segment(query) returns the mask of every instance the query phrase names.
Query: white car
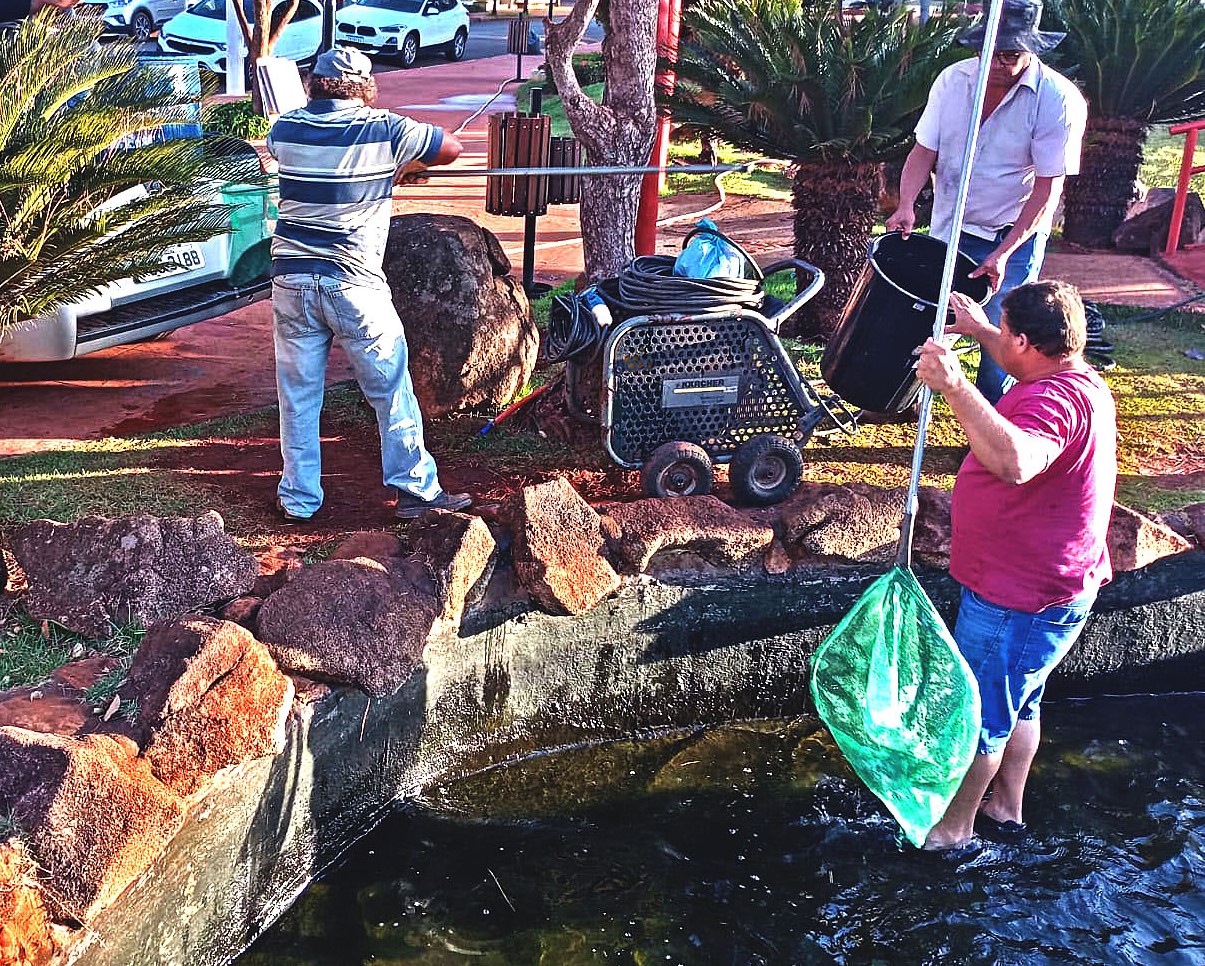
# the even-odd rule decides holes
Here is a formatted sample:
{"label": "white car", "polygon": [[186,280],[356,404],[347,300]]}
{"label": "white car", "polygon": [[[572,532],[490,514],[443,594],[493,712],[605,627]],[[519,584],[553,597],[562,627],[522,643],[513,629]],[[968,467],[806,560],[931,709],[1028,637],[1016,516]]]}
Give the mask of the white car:
{"label": "white car", "polygon": [[336,42],[340,45],[357,48],[370,54],[395,59],[404,67],[412,67],[422,49],[439,48],[449,60],[458,61],[465,57],[471,19],[459,0],[362,0],[342,8],[336,15]]}
{"label": "white car", "polygon": [[[225,74],[226,67],[226,0],[200,0],[193,7],[173,17],[160,28],[158,44],[164,53],[190,55],[213,73]],[[281,34],[273,50],[275,56],[304,63],[311,62],[318,51],[322,41],[322,10],[313,0],[300,0],[296,10]],[[288,7],[290,0],[277,0],[273,3],[271,26],[273,31]],[[249,20],[253,13],[253,0],[241,0]]]}
{"label": "white car", "polygon": [[86,0],[75,7],[79,12],[95,12],[104,18],[108,32],[129,34],[139,41],[146,41],[161,24],[187,8],[186,0],[103,0],[96,2]]}

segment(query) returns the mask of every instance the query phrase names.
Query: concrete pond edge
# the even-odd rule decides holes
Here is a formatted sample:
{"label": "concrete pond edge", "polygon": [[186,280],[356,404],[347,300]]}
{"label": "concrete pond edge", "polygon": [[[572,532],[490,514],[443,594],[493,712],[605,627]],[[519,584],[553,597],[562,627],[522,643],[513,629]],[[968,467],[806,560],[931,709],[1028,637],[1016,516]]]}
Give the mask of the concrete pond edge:
{"label": "concrete pond edge", "polygon": [[[379,581],[385,572],[393,594],[428,594],[440,603],[420,626],[421,650],[395,690],[370,695],[353,686],[315,684],[294,673],[277,752],[222,768],[189,795],[184,787],[178,829],[125,890],[82,922],[59,914],[48,944],[13,962],[205,966],[228,963],[288,908],[309,882],[405,798],[434,783],[549,749],[748,719],[808,714],[807,680],[811,653],[884,568],[883,562],[793,565],[776,574],[762,564],[784,532],[775,524],[769,539],[738,532],[720,553],[748,560],[744,566],[715,566],[714,546],[694,540],[692,552],[669,552],[638,527],[624,552],[615,550],[624,530],[601,524],[601,541],[572,551],[610,559],[623,574],[597,602],[578,610],[582,588],[566,586],[556,567],[574,568],[573,555],[525,543],[524,520],[539,522],[539,510],[518,503],[504,525],[491,528],[500,541],[467,570],[458,568],[469,527],[449,518],[462,549],[448,556],[426,538],[430,563],[418,577],[393,562],[396,547],[329,563],[328,571],[356,569]],[[1203,689],[1205,685],[1205,551],[1185,551],[1120,574],[1102,591],[1083,638],[1050,683],[1051,696]],[[956,610],[957,586],[941,568],[920,567],[918,577],[949,621]],[[594,521],[580,511],[570,524],[593,534]],[[662,535],[675,532],[668,516],[654,528]],[[594,574],[595,588],[612,585],[610,575]],[[712,550],[712,563],[697,557],[700,548]]]}

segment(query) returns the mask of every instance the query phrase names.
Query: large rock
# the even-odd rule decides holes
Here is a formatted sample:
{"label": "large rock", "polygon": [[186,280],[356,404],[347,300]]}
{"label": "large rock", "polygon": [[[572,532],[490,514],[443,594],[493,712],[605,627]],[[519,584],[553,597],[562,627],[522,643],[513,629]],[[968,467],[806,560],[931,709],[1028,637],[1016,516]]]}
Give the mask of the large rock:
{"label": "large rock", "polygon": [[1160,558],[1192,550],[1192,543],[1168,527],[1128,507],[1115,502],[1108,532],[1107,541],[1114,571],[1137,570]]}
{"label": "large rock", "polygon": [[196,618],[154,626],[143,640],[121,694],[139,702],[138,725],[146,756],[156,777],[181,796],[193,795],[219,770],[256,758],[278,754],[284,747],[285,725],[294,694],[292,681],[278,670],[267,649],[239,624],[207,618]]}
{"label": "large rock", "polygon": [[0,813],[11,817],[20,828],[32,855],[44,873],[47,890],[58,912],[86,922],[151,866],[184,822],[184,802],[152,775],[148,761],[136,756],[136,746],[130,740],[104,735],[70,738],[7,727],[0,728]]}
{"label": "large rock", "polygon": [[564,478],[558,478],[543,484],[526,487],[512,498],[510,508],[515,530],[512,557],[520,583],[542,607],[556,614],[581,614],[591,609],[620,585],[619,576],[606,558],[607,545],[600,517]]}
{"label": "large rock", "polygon": [[669,550],[689,551],[716,565],[740,568],[759,561],[774,538],[773,527],[757,522],[711,495],[695,497],[640,500],[608,507],[603,521],[611,538],[611,544],[629,572],[642,574],[656,553]]}
{"label": "large rock", "polygon": [[384,561],[361,557],[349,560],[325,560],[300,570],[286,585],[269,596],[258,613],[258,634],[283,669],[312,677],[356,685],[376,698],[391,694],[401,688],[420,661],[427,642],[447,631],[443,606],[423,560],[392,557]]}
{"label": "large rock", "polygon": [[174,619],[192,610],[242,595],[251,588],[260,570],[256,558],[227,535],[220,514],[209,510],[194,518],[161,518],[145,515],[114,519],[91,516],[66,525],[43,519],[18,529],[13,536],[13,551],[30,582],[25,607],[34,618],[49,619],[93,638],[107,635],[115,624],[136,623],[144,626],[156,621]]}
{"label": "large rock", "polygon": [[49,960],[54,949],[51,927],[51,917],[38,881],[38,871],[35,863],[20,840],[15,838],[0,844],[0,966],[37,966]]}
{"label": "large rock", "polygon": [[435,417],[471,407],[497,408],[508,402],[527,383],[535,364],[540,339],[522,286],[509,274],[511,265],[495,235],[465,217],[413,213],[392,218],[384,259],[384,271],[409,344],[411,375],[424,416]]}
{"label": "large rock", "polygon": [[900,536],[899,528],[903,509],[903,490],[886,490],[860,484],[841,485],[804,483],[779,510],[787,550],[797,559],[868,561],[890,559]]}
{"label": "large rock", "polygon": [[[1113,233],[1114,246],[1120,250],[1154,254],[1163,249],[1167,240],[1175,194],[1175,188],[1152,188],[1140,205],[1136,205]],[[1197,192],[1190,192],[1186,199],[1186,205],[1179,238],[1180,246],[1198,243],[1205,235],[1205,208]]]}
{"label": "large rock", "polygon": [[446,511],[428,511],[409,525],[407,539],[412,549],[423,558],[435,582],[437,593],[443,605],[442,619],[454,628],[459,625],[468,594],[486,572],[496,548],[496,542],[486,523],[476,516]]}

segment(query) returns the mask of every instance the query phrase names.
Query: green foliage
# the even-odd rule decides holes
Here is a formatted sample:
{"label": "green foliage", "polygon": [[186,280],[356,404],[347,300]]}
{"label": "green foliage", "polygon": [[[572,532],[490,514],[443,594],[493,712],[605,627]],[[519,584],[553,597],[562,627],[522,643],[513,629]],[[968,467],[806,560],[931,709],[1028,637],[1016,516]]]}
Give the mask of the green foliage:
{"label": "green foliage", "polygon": [[1205,116],[1205,6],[1198,0],[1058,0],[1050,5],[1067,37],[1051,56],[1072,75],[1082,89],[1095,115],[1133,119],[1145,124],[1168,123]]}
{"label": "green foliage", "polygon": [[0,34],[0,330],[98,290],[102,285],[127,277],[143,279],[165,270],[164,251],[178,243],[202,241],[229,228],[231,208],[215,202],[214,186],[224,181],[261,182],[258,161],[242,141],[219,135],[202,139],[157,139],[165,124],[189,124],[195,117],[196,93],[181,89],[166,66],[138,65],[134,42],[97,43],[104,24],[96,17],[53,18],[41,15],[27,18],[18,29]]}
{"label": "green foliage", "polygon": [[250,97],[240,100],[214,103],[205,106],[202,117],[205,130],[215,133],[229,135],[248,140],[259,140],[266,137],[271,125],[269,121],[255,110]]}
{"label": "green foliage", "polygon": [[860,21],[834,16],[831,4],[800,0],[701,0],[685,14],[684,33],[692,38],[681,46],[677,63],[678,87],[665,101],[678,121],[706,126],[734,145],[767,156],[796,161],[879,162],[897,157],[908,151],[914,126],[924,106],[930,85],[940,70],[966,54],[955,41],[966,20],[955,17],[931,17],[924,25],[914,21],[904,8],[885,14],[871,8]]}

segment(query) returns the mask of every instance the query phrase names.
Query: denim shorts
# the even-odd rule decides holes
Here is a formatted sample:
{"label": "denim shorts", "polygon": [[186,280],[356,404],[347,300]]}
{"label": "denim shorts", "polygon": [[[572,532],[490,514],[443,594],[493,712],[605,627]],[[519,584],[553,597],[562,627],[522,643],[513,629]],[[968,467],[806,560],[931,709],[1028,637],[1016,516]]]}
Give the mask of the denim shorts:
{"label": "denim shorts", "polygon": [[953,636],[977,680],[981,698],[982,720],[978,750],[980,754],[994,754],[1003,750],[1018,721],[1036,719],[1047,677],[1065,656],[1080,634],[1096,596],[1094,590],[1066,604],[1050,607],[1037,614],[1021,612],[993,604],[971,590],[964,588]]}

